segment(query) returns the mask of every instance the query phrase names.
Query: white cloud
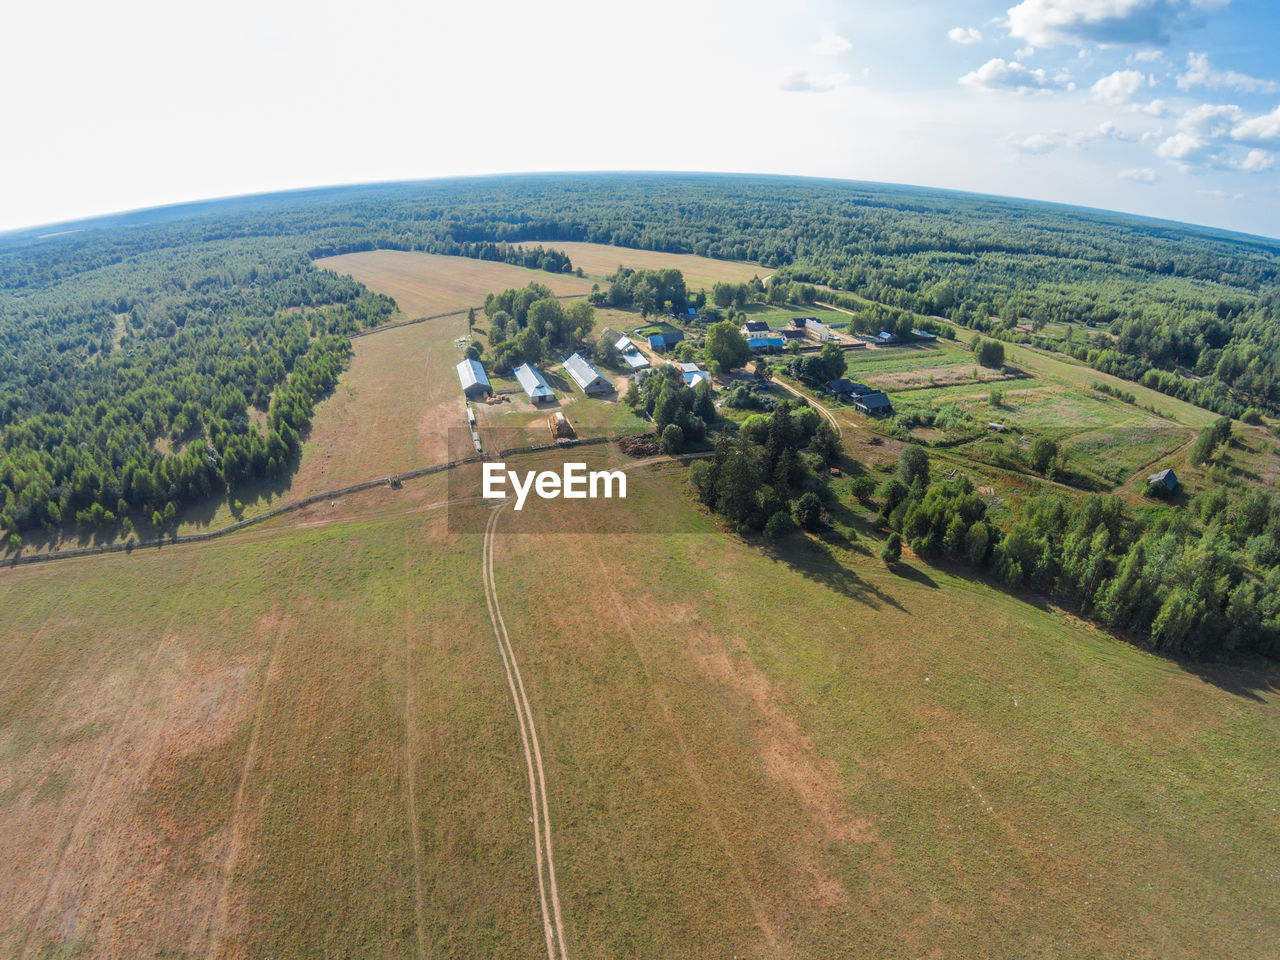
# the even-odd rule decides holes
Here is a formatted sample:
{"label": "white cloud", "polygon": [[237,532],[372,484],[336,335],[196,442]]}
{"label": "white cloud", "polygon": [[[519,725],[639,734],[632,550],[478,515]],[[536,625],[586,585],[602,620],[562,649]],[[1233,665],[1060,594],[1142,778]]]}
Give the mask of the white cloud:
{"label": "white cloud", "polygon": [[1035,155],[1039,155],[1051,152],[1071,142],[1070,136],[1064,131],[1055,131],[1044,133],[1036,133],[1019,140],[1013,141],[1011,145],[1020,152]]}
{"label": "white cloud", "polygon": [[1221,189],[1201,189],[1196,191],[1198,194],[1215,198],[1216,199],[1224,199],[1238,201],[1244,200],[1245,196],[1242,192],[1230,193]]}
{"label": "white cloud", "polygon": [[1163,141],[1156,149],[1156,154],[1164,159],[1183,160],[1204,148],[1205,142],[1202,138],[1192,133],[1179,132]]}
{"label": "white cloud", "polygon": [[948,39],[953,42],[958,44],[967,45],[981,42],[983,38],[981,31],[979,29],[971,27],[953,27],[947,34]]}
{"label": "white cloud", "polygon": [[1168,105],[1164,99],[1156,99],[1142,105],[1134,105],[1134,108],[1140,112],[1153,117],[1162,117],[1168,114]]}
{"label": "white cloud", "polygon": [[1238,141],[1266,141],[1280,139],[1280,107],[1276,107],[1271,113],[1245,120],[1234,126],[1231,132],[1232,138]]}
{"label": "white cloud", "polygon": [[1015,60],[1007,62],[1001,58],[993,58],[977,69],[961,77],[959,83],[975,89],[990,91],[1002,90],[1020,92],[1050,92],[1063,89],[1075,89],[1068,76],[1062,75],[1049,77],[1043,69],[1030,69]]}
{"label": "white cloud", "polygon": [[[1172,27],[1184,16],[1187,4],[1179,0],[1023,0],[1008,10],[1007,25],[1011,36],[1039,47],[1052,47],[1061,44],[1088,45],[1160,45],[1168,42]],[[1225,5],[1226,0],[1193,0],[1191,5],[1203,8]]]}
{"label": "white cloud", "polygon": [[1177,77],[1177,85],[1180,89],[1189,90],[1196,86],[1204,86],[1212,89],[1229,88],[1247,92],[1273,93],[1280,89],[1274,81],[1258,78],[1228,70],[1224,71],[1214,68],[1210,62],[1207,54],[1191,52],[1187,58],[1187,71]]}
{"label": "white cloud", "polygon": [[1135,52],[1132,56],[1132,61],[1148,63],[1159,61],[1163,59],[1163,52],[1158,49],[1148,49]]}
{"label": "white cloud", "polygon": [[1154,169],[1150,168],[1121,169],[1118,174],[1119,178],[1135,182],[1146,184],[1152,184],[1157,181],[1158,175]]}
{"label": "white cloud", "polygon": [[852,49],[852,44],[847,38],[832,31],[827,31],[814,45],[812,49],[815,54],[826,57],[832,57],[841,55]]}
{"label": "white cloud", "polygon": [[1090,142],[1109,139],[1120,140],[1132,139],[1120,132],[1114,123],[1107,121],[1100,124],[1095,129],[1072,133],[1062,130],[1035,133],[1024,138],[1007,140],[1015,150],[1025,154],[1038,155],[1048,153],[1063,147],[1072,148],[1086,147]]}
{"label": "white cloud", "polygon": [[1099,79],[1091,88],[1091,96],[1095,99],[1117,105],[1129,104],[1135,93],[1147,83],[1147,77],[1137,70],[1126,70],[1115,72]]}
{"label": "white cloud", "polygon": [[828,93],[847,83],[850,78],[845,74],[837,74],[821,77],[813,75],[806,71],[796,71],[783,78],[778,85],[782,91],[791,92]]}
{"label": "white cloud", "polygon": [[1271,168],[1276,164],[1276,156],[1262,149],[1251,149],[1243,159],[1229,163],[1233,168],[1241,171],[1253,173],[1262,172]]}

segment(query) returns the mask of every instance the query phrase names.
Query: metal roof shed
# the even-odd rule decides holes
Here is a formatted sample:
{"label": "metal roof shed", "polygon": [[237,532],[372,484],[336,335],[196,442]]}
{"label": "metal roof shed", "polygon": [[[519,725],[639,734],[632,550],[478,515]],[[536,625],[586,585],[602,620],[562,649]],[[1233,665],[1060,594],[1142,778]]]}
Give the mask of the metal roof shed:
{"label": "metal roof shed", "polygon": [[515,368],[515,376],[531,402],[538,403],[553,400],[555,396],[553,391],[549,386],[540,372],[530,365],[526,363]]}
{"label": "metal roof shed", "polygon": [[563,361],[564,368],[584,392],[588,394],[608,392],[613,389],[612,384],[587,360],[579,354],[575,353]]}
{"label": "metal roof shed", "polygon": [[469,398],[493,394],[492,388],[483,367],[478,360],[470,358],[465,358],[456,365],[457,373],[464,395]]}

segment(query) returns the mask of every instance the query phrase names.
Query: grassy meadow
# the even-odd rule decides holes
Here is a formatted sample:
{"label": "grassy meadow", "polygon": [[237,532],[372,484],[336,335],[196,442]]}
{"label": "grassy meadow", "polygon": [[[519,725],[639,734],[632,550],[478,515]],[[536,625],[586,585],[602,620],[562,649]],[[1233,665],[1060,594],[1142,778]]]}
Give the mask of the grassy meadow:
{"label": "grassy meadow", "polygon": [[[496,546],[496,584],[540,733],[569,953],[581,957],[1075,956],[1258,957],[1280,936],[1264,878],[1280,869],[1280,766],[1271,747],[1280,731],[1280,690],[1248,673],[1186,671],[1086,626],[1061,611],[916,562],[886,570],[869,541],[795,536],[773,551],[725,535],[686,495],[679,465],[635,472],[627,499],[587,522],[567,510],[503,511]],[[223,541],[9,571],[0,583],[0,757],[0,834],[10,867],[0,884],[0,952],[30,956],[536,956],[542,946],[519,736],[480,589],[480,535],[452,532],[439,508],[445,481],[430,477],[333,519],[319,508]],[[585,448],[575,455],[593,464],[618,463],[616,451]],[[602,518],[634,532],[604,532]]]}

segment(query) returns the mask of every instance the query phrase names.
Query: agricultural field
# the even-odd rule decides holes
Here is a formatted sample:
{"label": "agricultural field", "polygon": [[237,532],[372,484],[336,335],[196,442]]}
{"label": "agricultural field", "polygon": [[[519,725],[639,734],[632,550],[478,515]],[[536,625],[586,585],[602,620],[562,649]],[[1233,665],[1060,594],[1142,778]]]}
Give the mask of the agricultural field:
{"label": "agricultural field", "polygon": [[620,265],[634,269],[678,269],[682,271],[689,291],[705,289],[709,292],[716,282],[748,282],[754,277],[765,278],[770,271],[758,264],[726,260],[719,260],[691,255],[628,248],[609,245],[555,240],[542,242],[542,246],[553,247],[566,253],[575,268],[580,268],[591,278],[598,281],[614,273]]}
{"label": "agricultural field", "polygon": [[[541,746],[567,953],[577,957],[903,955],[1257,957],[1280,935],[1263,878],[1280,870],[1280,836],[1271,798],[1280,793],[1280,690],[1266,678],[1216,667],[1193,674],[1086,626],[1051,606],[1016,598],[939,567],[881,565],[870,540],[792,538],[771,552],[727,536],[688,498],[678,464],[652,469],[608,515],[636,533],[601,532],[572,513],[503,510],[494,541],[494,580]],[[0,582],[0,834],[9,867],[0,881],[0,952],[14,956],[338,956],[539,955],[543,946],[527,783],[515,716],[481,588],[481,534],[485,510],[461,504],[445,518],[446,480],[436,476],[347,505],[336,522],[323,506],[222,541],[9,571]],[[616,451],[582,447],[575,459],[616,464]]]}
{"label": "agricultural field", "polygon": [[316,266],[353,277],[369,288],[393,298],[404,318],[413,319],[480,307],[488,293],[536,282],[547,286],[557,295],[587,294],[592,282],[570,275],[563,275],[528,269],[504,263],[422,253],[390,250],[376,250],[341,255],[316,261]]}

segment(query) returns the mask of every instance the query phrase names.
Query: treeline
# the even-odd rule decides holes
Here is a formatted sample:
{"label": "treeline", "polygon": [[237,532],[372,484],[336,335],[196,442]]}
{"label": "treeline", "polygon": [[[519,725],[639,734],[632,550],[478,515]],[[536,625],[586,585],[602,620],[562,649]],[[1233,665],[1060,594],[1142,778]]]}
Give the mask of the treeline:
{"label": "treeline", "polygon": [[1138,636],[1153,648],[1169,653],[1205,658],[1228,652],[1280,656],[1280,505],[1269,492],[1257,490],[1233,505],[1223,492],[1206,498],[1198,521],[1185,512],[1162,511],[1131,513],[1117,496],[1093,496],[1076,503],[1051,492],[1035,496],[1004,531],[987,519],[986,505],[967,478],[933,480],[924,448],[908,445],[900,460],[897,474],[879,487],[880,518],[923,558],[946,556],[988,572],[1008,587],[1040,590],[1071,602],[1094,620]]}
{"label": "treeline", "polygon": [[[258,477],[282,475],[289,466],[315,399],[328,389],[347,355],[345,334],[380,323],[394,311],[394,303],[347,278],[314,269],[302,255],[269,243],[235,240],[154,252],[0,301],[0,525],[10,533],[69,525],[108,526],[133,518],[148,521],[171,519],[180,508]],[[265,432],[255,425],[255,408],[270,425]]]}

